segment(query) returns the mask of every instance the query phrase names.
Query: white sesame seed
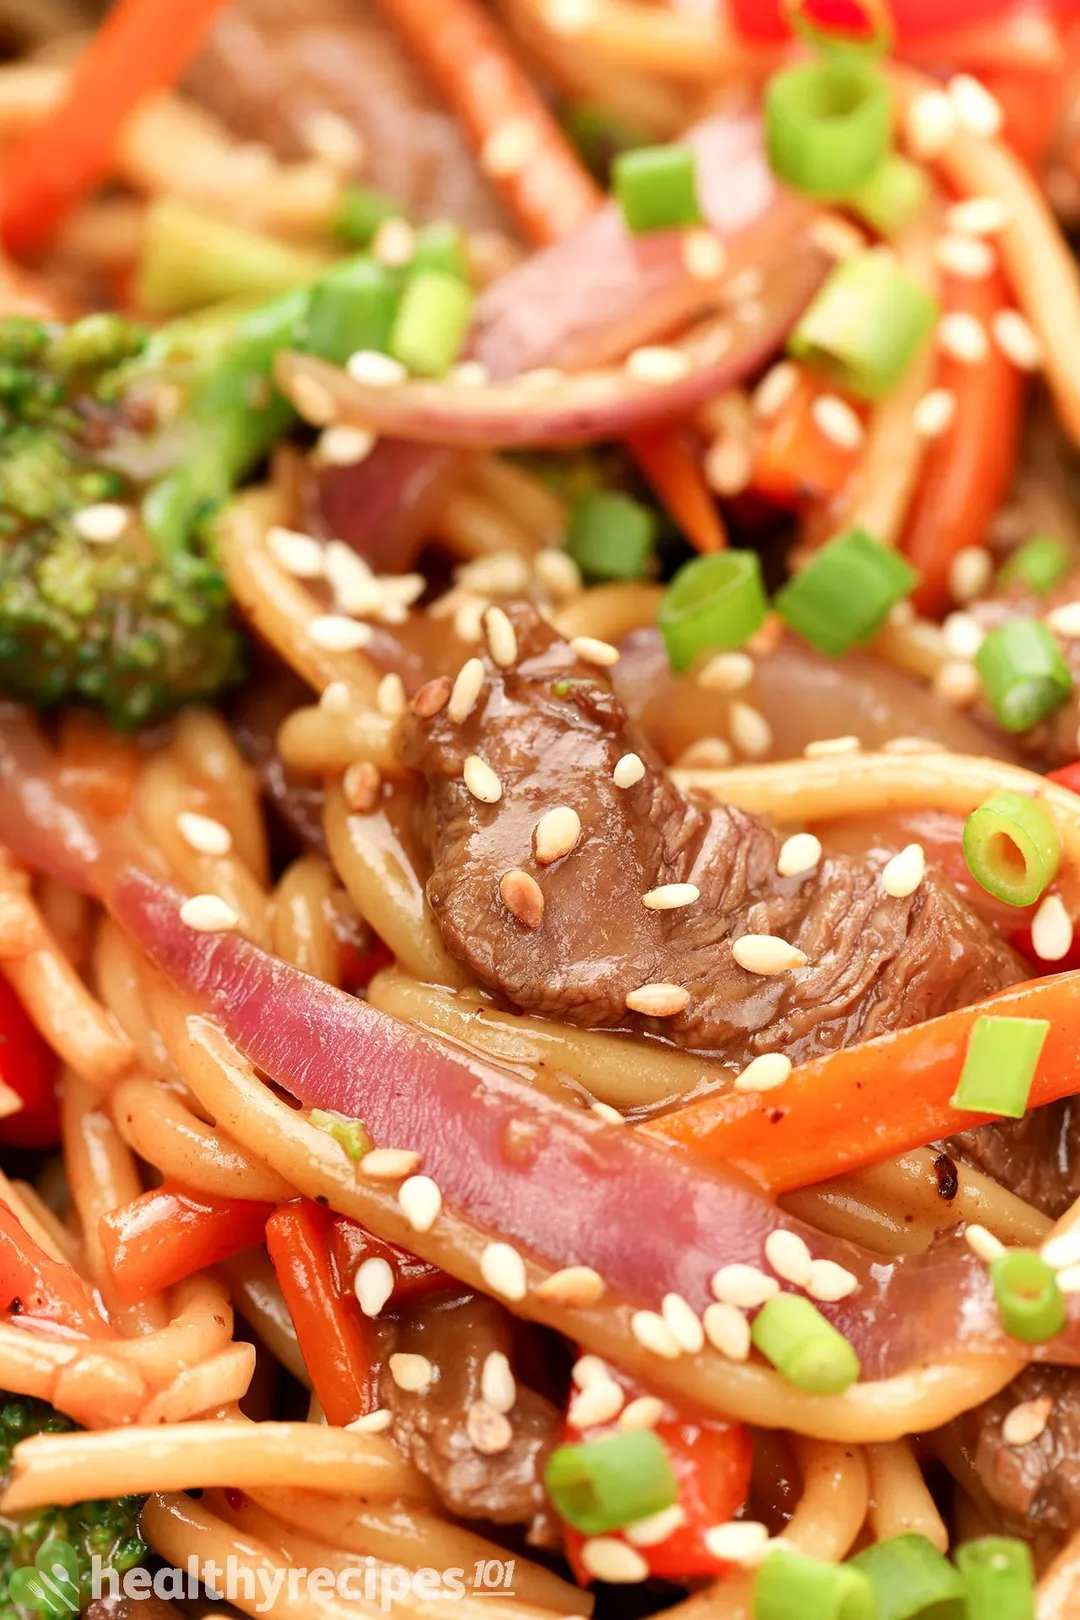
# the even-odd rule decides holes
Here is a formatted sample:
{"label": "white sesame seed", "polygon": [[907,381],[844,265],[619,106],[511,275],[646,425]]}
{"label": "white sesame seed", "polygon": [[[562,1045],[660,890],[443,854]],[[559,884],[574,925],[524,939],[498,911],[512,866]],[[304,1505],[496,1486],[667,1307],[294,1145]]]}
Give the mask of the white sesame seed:
{"label": "white sesame seed", "polygon": [[606,641],[590,636],[578,636],[571,639],[569,645],[576,657],[582,661],[598,667],[610,667],[618,662],[620,655],[618,649]]}
{"label": "white sesame seed", "polygon": [[827,213],[815,217],[806,231],[810,241],[827,257],[837,262],[844,262],[861,254],[867,248],[866,235],[849,221],[836,214]]}
{"label": "white sesame seed", "polygon": [[495,1242],[487,1244],[481,1255],[480,1268],[483,1279],[491,1291],[512,1302],[518,1302],[525,1298],[527,1290],[527,1279],[525,1266],[522,1256],[512,1245],[504,1242]]}
{"label": "white sesame seed", "polygon": [[1032,944],[1036,954],[1042,961],[1053,962],[1060,961],[1067,956],[1072,946],[1074,933],[1073,924],[1059,895],[1051,894],[1042,899],[1031,923]]}
{"label": "white sesame seed", "polygon": [[323,544],[311,535],[275,524],[269,528],[266,535],[266,548],[275,562],[286,572],[297,578],[320,578],[324,572],[325,550]]}
{"label": "white sesame seed", "polygon": [[576,1388],[583,1389],[591,1382],[600,1378],[607,1379],[610,1375],[609,1370],[601,1358],[592,1354],[586,1354],[576,1360],[571,1369],[571,1379]]}
{"label": "white sesame seed", "polygon": [[678,1293],[667,1293],[662,1300],[661,1315],[682,1351],[689,1354],[697,1354],[703,1349],[705,1342],[705,1333],[700,1319],[686,1300]]}
{"label": "white sesame seed", "polygon": [[491,1351],[485,1358],[481,1373],[481,1395],[486,1404],[496,1412],[510,1413],[517,1399],[516,1382],[507,1356],[501,1351]]}
{"label": "white sesame seed", "polygon": [[997,196],[970,197],[952,205],[945,214],[945,224],[948,231],[977,236],[986,236],[996,234],[1008,224],[1010,216],[1007,206]]}
{"label": "white sesame seed", "polygon": [[534,368],[518,374],[513,379],[515,386],[524,391],[535,393],[541,393],[560,386],[565,380],[565,373],[555,367],[549,366]]}
{"label": "white sesame seed", "polygon": [[1080,1224],[1076,1224],[1056,1236],[1052,1236],[1043,1244],[1040,1252],[1043,1259],[1056,1270],[1068,1269],[1080,1264]]}
{"label": "white sesame seed", "polygon": [[882,886],[888,896],[895,898],[906,898],[915,892],[923,881],[926,867],[925,853],[921,844],[913,843],[908,845],[885,864],[881,874]]}
{"label": "white sesame seed", "polygon": [[529,570],[524,558],[513,552],[503,551],[481,557],[456,569],[454,579],[457,585],[489,597],[519,595],[527,590],[529,579]]}
{"label": "white sesame seed", "polygon": [[779,1293],[779,1285],[775,1278],[769,1276],[758,1268],[744,1263],[732,1263],[721,1268],[711,1277],[710,1286],[715,1297],[719,1302],[745,1309],[751,1309],[762,1304]]}
{"label": "white sesame seed", "polygon": [[1022,1447],[1032,1443],[1042,1435],[1049,1421],[1054,1403],[1053,1395],[1044,1395],[1015,1405],[1003,1419],[1001,1432],[1003,1441],[1010,1447]]}
{"label": "white sesame seed", "polygon": [[[587,1308],[599,1302],[605,1291],[604,1279],[593,1268],[585,1266],[571,1266],[552,1273],[537,1286],[535,1293],[537,1298],[571,1307]],[[619,1124],[624,1122],[622,1116],[618,1115]]]}
{"label": "white sesame seed", "polygon": [[302,116],[301,127],[303,141],[310,153],[331,166],[345,172],[359,169],[365,156],[363,142],[354,128],[345,118],[328,108],[316,108]]}
{"label": "white sesame seed", "polygon": [[701,228],[686,230],[683,237],[682,254],[684,267],[692,278],[704,281],[712,281],[721,276],[726,268],[727,256],[723,242],[712,230]]}
{"label": "white sesame seed", "polygon": [[678,1502],[645,1518],[631,1522],[623,1527],[622,1534],[632,1546],[646,1548],[661,1545],[687,1522],[687,1512]]}
{"label": "white sesame seed", "polygon": [[808,759],[835,757],[859,752],[861,748],[860,739],[856,736],[849,734],[841,736],[813,740],[806,745],[803,752]]}
{"label": "white sesame seed", "polygon": [[815,1299],[831,1303],[847,1297],[858,1289],[858,1279],[854,1274],[834,1261],[823,1259],[812,1260],[809,1279],[805,1286],[807,1292]]}
{"label": "white sesame seed", "polygon": [[415,1151],[383,1147],[370,1150],[359,1162],[359,1171],[370,1180],[400,1181],[412,1174],[421,1163],[421,1156]]}
{"label": "white sesame seed", "polygon": [[946,647],[953,658],[970,660],[976,656],[985,638],[985,631],[976,618],[969,613],[959,611],[948,614],[943,622],[942,629]]}
{"label": "white sesame seed", "polygon": [[590,1104],[590,1112],[608,1124],[621,1126],[626,1123],[625,1117],[614,1107],[601,1101],[595,1101]]}
{"label": "white sesame seed", "polygon": [[358,350],[347,358],[346,367],[348,374],[360,385],[374,388],[398,386],[407,380],[407,369],[394,358],[375,350]]}
{"label": "white sesame seed", "polygon": [[937,328],[937,340],[940,347],[950,358],[965,364],[977,364],[985,361],[989,353],[989,342],[986,330],[976,315],[967,311],[950,311],[939,320]]}
{"label": "white sesame seed", "polygon": [[613,770],[612,779],[615,785],[621,789],[627,789],[635,785],[643,779],[646,773],[646,768],[643,762],[635,752],[623,756],[618,760]]}
{"label": "white sesame seed", "polygon": [[815,398],[811,406],[811,415],[816,426],[825,437],[842,449],[855,450],[862,445],[865,435],[863,425],[857,413],[848,403],[836,395],[822,394]]}
{"label": "white sesame seed", "polygon": [[948,431],[955,419],[957,408],[956,396],[951,390],[943,387],[933,389],[923,396],[915,407],[912,417],[912,424],[916,433],[921,437],[928,440],[936,439]]}
{"label": "white sesame seed", "polygon": [[731,693],[744,689],[753,679],[755,668],[753,660],[745,653],[735,651],[717,654],[707,661],[696,674],[696,683],[705,689]]}
{"label": "white sesame seed", "polygon": [[679,1343],[661,1314],[647,1310],[638,1310],[631,1316],[631,1331],[634,1338],[643,1348],[664,1359],[675,1360],[681,1353]]}
{"label": "white sesame seed", "polygon": [[91,544],[108,544],[119,540],[127,529],[131,516],[129,508],[116,502],[100,502],[77,510],[72,515],[72,526],[79,537]]}
{"label": "white sesame seed", "polygon": [[897,736],[886,741],[880,746],[883,752],[895,754],[917,754],[929,752],[942,752],[946,751],[942,745],[925,738],[914,736]]}
{"label": "white sesame seed", "polygon": [[657,887],[643,895],[642,902],[647,909],[658,911],[681,909],[696,902],[700,897],[700,892],[697,886],[691,883],[672,883]]}
{"label": "white sesame seed", "polygon": [[342,681],[331,681],[324,689],[319,698],[319,707],[330,713],[341,714],[348,712],[353,705],[353,699],[348,685]]}
{"label": "white sesame seed", "polygon": [[640,381],[660,385],[670,384],[680,380],[688,374],[691,368],[689,357],[680,350],[668,346],[646,345],[631,351],[625,362],[626,375]]}
{"label": "white sesame seed", "polygon": [[777,871],[781,877],[792,877],[814,870],[820,862],[823,851],[821,841],[815,835],[803,832],[792,835],[781,845],[777,859]]}
{"label": "white sesame seed", "polygon": [[992,246],[982,238],[966,235],[946,234],[938,239],[935,245],[935,258],[940,267],[948,273],[964,280],[980,280],[990,275],[996,265],[996,255]]}
{"label": "white sesame seed", "polygon": [[482,169],[490,178],[506,178],[521,172],[529,163],[541,145],[541,133],[534,120],[519,117],[508,119],[495,128],[484,143],[479,156]]}
{"label": "white sesame seed", "polygon": [[719,435],[709,446],[704,457],[704,470],[707,484],[714,493],[730,498],[742,493],[749,485],[753,473],[754,459],[750,442],[742,436],[726,433]]}
{"label": "white sesame seed", "polygon": [[390,1355],[388,1365],[394,1383],[402,1390],[411,1393],[418,1393],[426,1389],[431,1383],[434,1376],[434,1369],[428,1357],[417,1354],[398,1352]]}
{"label": "white sesame seed", "polygon": [[301,374],[289,380],[288,394],[295,409],[302,419],[312,426],[321,427],[332,422],[336,412],[335,398],[325,386],[312,377]]}
{"label": "white sesame seed", "polygon": [[768,1091],[777,1088],[787,1080],[793,1068],[792,1060],[784,1053],[766,1053],[754,1058],[733,1081],[734,1090],[745,1093]]}
{"label": "white sesame seed", "polygon": [[441,1192],[433,1179],[425,1175],[411,1175],[401,1185],[398,1192],[398,1203],[408,1223],[414,1230],[422,1233],[431,1230],[441,1212],[442,1204]]}
{"label": "white sesame seed", "polygon": [[958,74],[950,80],[947,88],[961,127],[970,134],[986,138],[992,138],[999,134],[1003,126],[1004,116],[1000,103],[979,80],[968,74]]}
{"label": "white sesame seed", "polygon": [[381,715],[389,719],[399,718],[408,707],[404,685],[399,674],[392,671],[382,677],[376,690],[376,705]]}
{"label": "white sesame seed", "polygon": [[757,709],[737,698],[732,702],[729,713],[728,725],[732,741],[738,750],[749,759],[759,759],[769,752],[773,743],[772,730],[764,715]]}
{"label": "white sesame seed", "polygon": [[359,465],[371,454],[377,441],[376,433],[352,424],[340,423],[323,428],[316,445],[316,458],[326,466],[341,467]]}
{"label": "white sesame seed", "polygon": [[383,604],[383,591],[381,585],[364,559],[342,541],[331,541],[326,546],[324,556],[324,570],[326,578],[333,591],[337,605],[347,616],[364,617],[376,612]]}
{"label": "white sesame seed", "polygon": [[406,265],[413,259],[416,249],[416,239],[414,230],[407,220],[397,215],[383,221],[375,232],[370,245],[370,252],[379,263],[389,268],[400,268]]}
{"label": "white sesame seed", "polygon": [[586,31],[594,24],[599,11],[599,0],[542,0],[542,15],[545,26],[554,33],[567,37]]}
{"label": "white sesame seed", "polygon": [[469,755],[464,762],[463,779],[470,794],[481,803],[490,804],[498,803],[502,796],[502,784],[494,771],[479,755]]}
{"label": "white sesame seed", "polygon": [[177,815],[177,827],[185,842],[196,852],[211,856],[226,856],[232,848],[232,836],[227,827],[214,819],[192,812],[183,811]]}
{"label": "white sesame seed", "polygon": [[954,599],[962,603],[971,602],[987,588],[992,577],[994,565],[991,553],[985,546],[973,545],[961,548],[952,561],[949,571],[949,587]]}
{"label": "white sesame seed", "polygon": [[535,878],[518,867],[503,874],[499,886],[500,897],[507,910],[521,923],[528,928],[536,929],[542,926],[545,907],[544,894]]}
{"label": "white sesame seed", "polygon": [[735,961],[748,972],[768,976],[805,966],[808,958],[801,950],[778,936],[747,934],[736,940],[731,948]]}
{"label": "white sesame seed", "polygon": [[981,1261],[988,1264],[1005,1254],[1007,1248],[996,1236],[985,1227],[977,1223],[971,1223],[966,1226],[964,1236],[968,1245]]}
{"label": "white sesame seed", "polygon": [[340,652],[359,650],[368,644],[372,634],[370,626],[338,614],[317,615],[308,623],[307,630],[308,639],[322,650]]}
{"label": "white sesame seed", "polygon": [[517,637],[512,624],[504,609],[497,607],[491,607],[484,612],[483,621],[489,652],[494,663],[500,668],[508,669],[516,663],[518,655]]}
{"label": "white sesame seed", "polygon": [[906,118],[906,133],[909,146],[916,157],[926,160],[940,155],[952,140],[957,128],[957,112],[948,95],[942,90],[932,89],[921,92],[911,103]]}
{"label": "white sesame seed", "polygon": [[535,858],[540,865],[546,866],[564,857],[573,851],[581,835],[581,824],[579,815],[572,807],[558,806],[545,813],[535,825],[533,836]]}
{"label": "white sesame seed", "polygon": [[180,919],[185,925],[198,932],[209,933],[225,932],[237,929],[240,920],[238,914],[219,897],[211,894],[199,894],[184,901],[179,910]]}
{"label": "white sesame seed", "polygon": [[623,1410],[619,1419],[619,1428],[626,1430],[640,1430],[654,1428],[664,1415],[664,1402],[655,1396],[641,1396],[628,1404]]}
{"label": "white sesame seed", "polygon": [[363,1261],[357,1270],[354,1285],[355,1293],[363,1314],[372,1318],[377,1317],[393,1293],[395,1282],[394,1272],[388,1262],[380,1257],[372,1257]]}
{"label": "white sesame seed", "polygon": [[931,683],[934,694],[943,701],[958,709],[970,707],[980,696],[982,689],[980,679],[974,665],[967,660],[953,660],[940,667],[935,673]]}
{"label": "white sesame seed", "polygon": [[472,1403],[467,1409],[465,1426],[467,1437],[474,1450],[482,1455],[497,1455],[507,1450],[513,1441],[513,1429],[505,1415],[496,1411],[483,1400]]}
{"label": "white sesame seed", "polygon": [[569,554],[556,547],[545,547],[538,552],[533,560],[533,568],[537,580],[555,601],[566,601],[580,594],[583,588],[583,582],[578,566]]}
{"label": "white sesame seed", "polygon": [[689,1003],[690,993],[684,987],[670,983],[654,982],[639,987],[626,994],[625,1005],[629,1010],[645,1016],[658,1017],[674,1017],[681,1013]]}
{"label": "white sesame seed", "polygon": [[589,1575],[608,1584],[631,1584],[645,1580],[649,1572],[649,1566],[643,1555],[624,1541],[608,1536],[599,1536],[584,1540],[579,1555],[582,1566]]}
{"label": "white sesame seed", "polygon": [[567,1412],[567,1420],[576,1429],[583,1430],[611,1422],[617,1417],[625,1403],[625,1395],[619,1384],[609,1377],[594,1379],[572,1399]]}
{"label": "white sesame seed", "polygon": [[473,711],[484,685],[485,671],[482,660],[473,656],[464,663],[456,676],[447,707],[448,716],[454,722],[459,724],[465,721]]}
{"label": "white sesame seed", "polygon": [[1066,639],[1080,639],[1080,601],[1072,601],[1060,605],[1052,609],[1046,616],[1046,624],[1056,634]]}
{"label": "white sesame seed", "polygon": [[393,1415],[389,1408],[380,1408],[353,1420],[345,1425],[346,1430],[351,1432],[368,1433],[385,1433],[393,1424]]}
{"label": "white sesame seed", "polygon": [[782,361],[773,365],[758,384],[752,396],[752,410],[759,420],[768,421],[776,417],[791,396],[797,385],[799,374],[795,365],[789,361]]}
{"label": "white sesame seed", "polygon": [[1021,370],[1027,372],[1035,372],[1040,368],[1043,358],[1042,346],[1036,333],[1026,318],[1016,309],[999,310],[992,318],[991,328],[995,342],[1005,357]]}
{"label": "white sesame seed", "polygon": [[451,369],[447,380],[453,385],[464,388],[479,388],[486,387],[490,381],[489,369],[482,361],[472,359],[459,362]]}
{"label": "white sesame seed", "polygon": [[777,1275],[803,1288],[808,1284],[811,1274],[811,1254],[805,1241],[797,1234],[786,1229],[778,1228],[769,1233],[765,1243],[766,1258]]}
{"label": "white sesame seed", "polygon": [[709,1305],[703,1314],[703,1325],[708,1342],[728,1359],[737,1362],[744,1362],[748,1359],[751,1345],[750,1325],[746,1317],[733,1303],[718,1302]]}
{"label": "white sesame seed", "polygon": [[744,1567],[756,1567],[764,1557],[769,1540],[769,1533],[765,1525],[751,1520],[733,1520],[726,1523],[710,1527],[704,1534],[704,1540],[707,1550],[715,1558]]}

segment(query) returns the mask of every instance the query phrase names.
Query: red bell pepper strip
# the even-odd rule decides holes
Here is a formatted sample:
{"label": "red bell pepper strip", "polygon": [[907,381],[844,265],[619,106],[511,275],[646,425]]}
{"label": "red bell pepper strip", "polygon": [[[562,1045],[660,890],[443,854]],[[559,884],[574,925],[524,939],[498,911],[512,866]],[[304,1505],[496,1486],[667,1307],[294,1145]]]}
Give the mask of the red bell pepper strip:
{"label": "red bell pepper strip", "polygon": [[57,224],[107,173],[124,119],[143,98],[172,84],[194,54],[215,12],[221,8],[224,0],[118,0],[74,69],[68,92],[61,106],[18,145],[6,166],[0,206],[0,239],[17,255],[31,255],[44,247]]}
{"label": "red bell pepper strip", "polygon": [[188,1189],[167,1180],[160,1187],[101,1217],[100,1238],[117,1290],[123,1299],[136,1299],[150,1292],[159,1291],[262,1240],[266,1223],[275,1206],[269,1203],[219,1197]]}
{"label": "red bell pepper strip", "polygon": [[277,1210],[265,1227],[267,1247],[297,1333],[300,1347],[316,1395],[330,1424],[343,1426],[378,1406],[373,1347],[356,1300],[346,1292],[330,1251],[335,1217],[323,1207],[305,1200],[287,1203]]}
{"label": "red bell pepper strip", "polygon": [[114,1338],[115,1333],[96,1308],[83,1281],[71,1266],[46,1254],[24,1229],[8,1205],[0,1202],[0,1308],[5,1320],[26,1326],[47,1325],[49,1330],[86,1338]]}
{"label": "red bell pepper strip", "polygon": [[58,1065],[56,1056],[35,1027],[8,981],[0,975],[0,1081],[22,1098],[22,1108],[0,1120],[0,1142],[17,1147],[44,1148],[55,1146],[60,1140],[60,1114],[56,1088]]}
{"label": "red bell pepper strip", "polygon": [[822,432],[813,416],[813,407],[818,397],[833,391],[802,368],[796,367],[796,383],[775,415],[759,426],[755,434],[751,490],[773,503],[787,507],[799,507],[808,502],[826,502],[841,493],[860,462],[860,451],[842,446]]}
{"label": "red bell pepper strip", "polygon": [[390,1266],[395,1278],[392,1300],[397,1304],[436,1290],[458,1288],[456,1281],[439,1268],[390,1242],[377,1237],[349,1217],[338,1215],[332,1220],[331,1249],[342,1287],[347,1290],[354,1288],[356,1272],[364,1261],[374,1258],[384,1259]]}

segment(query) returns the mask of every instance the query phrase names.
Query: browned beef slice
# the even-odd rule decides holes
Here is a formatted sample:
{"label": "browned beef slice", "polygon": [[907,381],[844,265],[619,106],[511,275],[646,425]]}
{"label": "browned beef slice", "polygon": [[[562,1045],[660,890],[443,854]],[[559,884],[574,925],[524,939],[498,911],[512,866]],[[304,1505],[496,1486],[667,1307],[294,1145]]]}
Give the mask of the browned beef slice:
{"label": "browned beef slice", "polygon": [[486,1356],[495,1350],[507,1355],[513,1365],[512,1320],[503,1307],[489,1298],[469,1296],[435,1296],[420,1300],[405,1312],[395,1332],[393,1350],[426,1356],[435,1370],[433,1382],[423,1394],[400,1390],[387,1370],[382,1377],[381,1397],[393,1414],[393,1437],[413,1462],[429,1478],[448,1509],[457,1516],[528,1526],[530,1542],[546,1545],[553,1542],[553,1527],[542,1480],[545,1462],[558,1437],[559,1416],[552,1404],[518,1381],[515,1405],[507,1415],[512,1435],[508,1448],[490,1455],[475,1449],[467,1429],[468,1408],[481,1401],[481,1375]]}
{"label": "browned beef slice", "polygon": [[[427,891],[446,944],[483,981],[521,1009],[586,1025],[644,1027],[624,1010],[627,993],[648,982],[675,983],[691,991],[686,1012],[653,1025],[692,1048],[716,1050],[740,1062],[763,1050],[784,1049],[796,1060],[969,1003],[1024,976],[1015,956],[994,932],[969,914],[946,879],[933,869],[909,899],[888,898],[879,882],[880,859],[826,858],[811,876],[784,880],[776,874],[776,836],[760,818],[690,800],[671,783],[654,752],[630,725],[603,672],[584,662],[524,604],[511,608],[520,657],[506,673],[489,664],[482,698],[465,724],[454,724],[444,711],[416,723],[406,749],[427,780],[426,832],[434,865]],[[766,978],[744,971],[732,958],[732,943],[746,933],[781,935],[807,953],[807,966]],[[562,804],[578,811],[583,831],[574,851],[545,869],[533,857],[532,832],[542,813]],[[538,879],[546,900],[542,927],[527,929],[500,903],[500,879],[518,866]],[[463,786],[463,762],[475,752],[494,768],[503,786],[499,804],[481,804]],[[646,891],[673,882],[694,882],[701,898],[686,909],[653,912],[641,903]],[[620,790],[611,777],[618,758],[634,750],[648,767],[639,785]]]}
{"label": "browned beef slice", "polygon": [[[988,1494],[1009,1518],[1022,1521],[1029,1531],[1036,1527],[1063,1536],[1080,1525],[1080,1378],[1073,1369],[1032,1365],[993,1399],[955,1421],[955,1429]],[[1018,1403],[1050,1396],[1054,1400],[1046,1427],[1036,1439],[1023,1446],[1007,1445],[1001,1433],[1005,1417]]]}
{"label": "browned beef slice", "polygon": [[311,113],[329,109],[344,118],[362,137],[366,154],[364,179],[400,199],[417,218],[449,217],[472,229],[503,227],[502,215],[476,169],[460,126],[438,101],[373,0],[239,0],[219,16],[189,76],[188,85],[197,98],[243,136],[268,143],[281,157],[310,157],[303,131]]}

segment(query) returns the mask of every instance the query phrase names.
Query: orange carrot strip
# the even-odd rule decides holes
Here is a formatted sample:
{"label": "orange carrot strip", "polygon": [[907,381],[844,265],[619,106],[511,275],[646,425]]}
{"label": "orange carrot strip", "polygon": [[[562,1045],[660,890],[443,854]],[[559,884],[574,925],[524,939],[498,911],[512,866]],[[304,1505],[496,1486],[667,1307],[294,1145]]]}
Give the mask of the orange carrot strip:
{"label": "orange carrot strip", "polygon": [[860,450],[844,448],[820,430],[813,416],[813,405],[820,396],[832,391],[799,366],[795,386],[774,416],[760,427],[756,436],[751,488],[771,502],[786,506],[801,506],[806,502],[824,502],[840,494],[859,464]]}

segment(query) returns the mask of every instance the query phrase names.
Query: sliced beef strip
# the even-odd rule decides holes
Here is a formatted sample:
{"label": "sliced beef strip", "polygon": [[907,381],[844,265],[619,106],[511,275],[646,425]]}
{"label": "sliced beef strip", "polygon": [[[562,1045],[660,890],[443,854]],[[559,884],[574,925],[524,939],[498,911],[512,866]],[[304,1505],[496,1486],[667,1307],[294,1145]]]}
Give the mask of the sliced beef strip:
{"label": "sliced beef strip", "polygon": [[[1033,1527],[1063,1538],[1080,1524],[1080,1378],[1074,1370],[1032,1364],[995,1398],[955,1420],[950,1426],[993,1502],[1001,1509],[1015,1533],[1030,1535]],[[1003,1421],[1014,1405],[1047,1396],[1054,1400],[1046,1426],[1038,1438],[1023,1446],[1009,1445],[1002,1436]]]}
{"label": "sliced beef strip", "polygon": [[[446,945],[486,984],[520,1009],[586,1026],[645,1028],[742,1063],[760,1052],[781,1049],[798,1060],[974,1001],[1025,976],[1017,959],[996,933],[969,913],[946,878],[933,869],[909,899],[888,898],[879,881],[881,858],[826,857],[811,876],[783,880],[776,872],[777,837],[761,818],[689,799],[669,780],[655,752],[628,722],[605,674],[581,660],[526,604],[511,607],[520,656],[505,672],[489,663],[481,700],[463,725],[452,723],[446,710],[414,723],[405,750],[427,780],[425,828],[434,866],[427,890]],[[747,972],[734,961],[732,943],[747,933],[780,935],[806,952],[807,966],[768,977]],[[532,832],[542,813],[562,804],[577,810],[583,831],[574,851],[546,868],[533,858]],[[546,900],[542,926],[529,930],[500,902],[500,879],[515,867],[537,878]],[[679,1017],[650,1021],[626,1014],[626,995],[645,983],[684,985],[691,999]],[[461,772],[469,754],[479,754],[496,772],[503,788],[500,803],[482,805],[466,789]],[[653,912],[641,904],[647,890],[679,881],[697,884],[701,899],[686,909]],[[645,778],[629,790],[616,787],[611,774],[619,757],[635,750],[646,764]]]}
{"label": "sliced beef strip", "polygon": [[505,228],[505,221],[475,166],[460,126],[441,105],[373,0],[238,0],[218,17],[189,75],[187,85],[196,98],[244,137],[267,143],[284,159],[311,156],[304,131],[311,114],[328,109],[345,119],[362,138],[366,156],[363,178],[401,200],[416,218],[448,217],[472,229]]}
{"label": "sliced beef strip", "polygon": [[403,1392],[386,1370],[381,1381],[381,1401],[393,1414],[393,1437],[419,1470],[429,1478],[446,1507],[458,1517],[527,1526],[532,1545],[558,1545],[558,1538],[542,1482],[545,1461],[558,1439],[560,1419],[554,1405],[518,1380],[515,1404],[507,1415],[513,1437],[506,1449],[492,1454],[476,1450],[467,1428],[469,1408],[480,1402],[483,1363],[490,1352],[503,1352],[514,1366],[513,1320],[503,1306],[481,1295],[435,1295],[420,1299],[406,1310],[395,1330],[393,1351],[424,1355],[434,1367],[433,1383],[422,1393]]}

